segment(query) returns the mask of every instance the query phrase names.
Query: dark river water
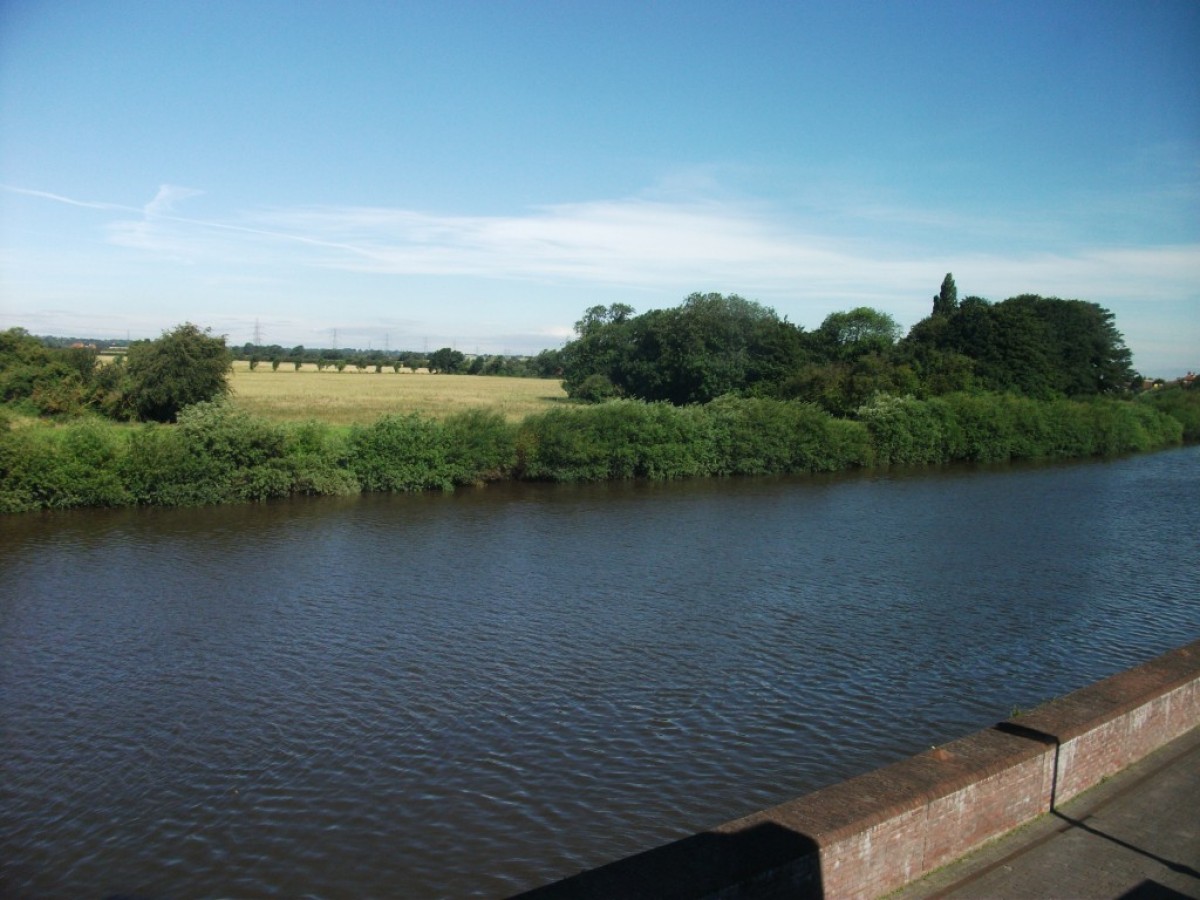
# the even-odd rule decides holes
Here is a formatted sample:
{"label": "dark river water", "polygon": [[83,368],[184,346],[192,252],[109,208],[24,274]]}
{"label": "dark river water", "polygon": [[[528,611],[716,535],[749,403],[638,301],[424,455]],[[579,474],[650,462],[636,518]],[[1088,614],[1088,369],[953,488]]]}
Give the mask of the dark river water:
{"label": "dark river water", "polygon": [[100,511],[0,517],[0,891],[15,897],[224,897],[503,896],[749,813],[969,732],[1200,637],[1200,446],[1150,455],[1071,465],[918,471],[836,477],[577,486],[507,485],[446,495],[378,496],[205,509]]}

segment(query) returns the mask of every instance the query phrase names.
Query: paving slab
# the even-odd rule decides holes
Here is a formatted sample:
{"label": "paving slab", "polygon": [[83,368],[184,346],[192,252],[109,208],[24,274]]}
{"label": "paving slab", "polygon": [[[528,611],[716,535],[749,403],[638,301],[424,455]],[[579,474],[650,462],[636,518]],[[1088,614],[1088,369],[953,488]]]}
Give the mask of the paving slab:
{"label": "paving slab", "polygon": [[1023,898],[1078,898],[1082,900],[1138,900],[1184,898],[1200,899],[1200,726],[1052,812],[892,895],[890,900],[930,900],[934,898]]}

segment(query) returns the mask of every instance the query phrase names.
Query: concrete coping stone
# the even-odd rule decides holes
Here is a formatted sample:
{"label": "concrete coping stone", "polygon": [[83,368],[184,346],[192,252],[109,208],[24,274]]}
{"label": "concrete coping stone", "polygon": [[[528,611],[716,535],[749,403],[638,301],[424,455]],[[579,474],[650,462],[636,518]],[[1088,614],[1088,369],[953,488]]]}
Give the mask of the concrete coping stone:
{"label": "concrete coping stone", "polygon": [[652,898],[733,896],[754,883],[765,895],[820,896],[820,851],[886,823],[920,812],[943,798],[1055,752],[1055,745],[1071,740],[1200,679],[1200,639],[1141,665],[1042,705],[1031,712],[878,769],[713,828],[522,894],[526,898]]}
{"label": "concrete coping stone", "polygon": [[1018,735],[987,729],[936,747],[917,755],[728,823],[716,831],[744,829],[765,822],[773,822],[795,832],[810,836],[819,846],[826,847],[866,830],[927,806],[931,803],[1050,752],[1046,746]]}
{"label": "concrete coping stone", "polygon": [[1200,640],[1196,640],[1135,668],[1122,672],[1044,704],[1026,714],[1006,720],[998,726],[1014,733],[1023,733],[1030,737],[1040,734],[1052,742],[1065,743],[1120,717],[1174,690],[1200,678]]}

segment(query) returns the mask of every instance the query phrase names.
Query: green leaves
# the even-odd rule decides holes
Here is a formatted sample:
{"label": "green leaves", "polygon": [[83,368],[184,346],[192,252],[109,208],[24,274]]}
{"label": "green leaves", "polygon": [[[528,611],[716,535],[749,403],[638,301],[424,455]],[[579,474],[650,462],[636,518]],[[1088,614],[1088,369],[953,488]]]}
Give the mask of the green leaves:
{"label": "green leaves", "polygon": [[126,366],[128,377],[126,392],[130,406],[141,421],[174,422],[181,410],[191,404],[212,400],[227,393],[231,358],[223,337],[214,337],[208,329],[202,331],[190,322],[163,334],[158,340],[136,343],[130,346]]}

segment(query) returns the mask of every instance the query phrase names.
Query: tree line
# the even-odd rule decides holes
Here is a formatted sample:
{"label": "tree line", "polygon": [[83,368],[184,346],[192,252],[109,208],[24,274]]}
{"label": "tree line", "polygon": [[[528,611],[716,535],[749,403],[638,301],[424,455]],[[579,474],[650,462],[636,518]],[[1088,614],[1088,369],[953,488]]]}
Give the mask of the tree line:
{"label": "tree line", "polygon": [[[450,488],[503,479],[567,481],[638,477],[667,478],[828,471],[862,466],[1077,457],[1152,449],[1200,437],[1200,389],[1182,385],[1133,394],[1140,383],[1110,312],[1091,302],[1023,295],[994,304],[973,296],[959,302],[952,275],[946,276],[927,316],[905,335],[888,314],[865,307],[832,314],[810,333],[743,297],[693,293],[679,307],[640,314],[623,304],[586,309],[566,347],[534,358],[563,383],[574,403],[512,424],[493,413],[474,411],[437,421],[414,415],[387,417],[371,425],[342,429],[316,423],[281,425],[256,419],[224,402],[233,353],[220,336],[186,323],[152,341],[134,342],[115,360],[101,364],[93,348],[49,345],[18,328],[0,333],[0,512],[85,505],[173,505],[255,500],[293,495]],[[18,427],[8,410],[57,418],[67,424],[53,428]],[[446,372],[468,361],[446,347],[427,361]],[[152,423],[137,429],[113,428],[100,418]]]}
{"label": "tree line", "polygon": [[411,370],[426,369],[433,373],[551,378],[559,373],[558,350],[545,350],[534,356],[502,354],[479,354],[469,355],[450,347],[444,347],[427,354],[414,351],[360,350],[321,348],[307,348],[301,345],[286,349],[279,345],[259,345],[248,343],[234,350],[234,359],[247,362],[252,371],[268,364],[273,371],[290,365],[298,370],[302,365],[315,365],[320,372],[330,368],[339,372],[349,370],[380,373],[387,369],[398,373],[402,367]]}
{"label": "tree line", "polygon": [[767,307],[736,295],[692,294],[678,307],[637,314],[626,304],[590,307],[575,325],[575,338],[562,349],[560,359],[568,395],[588,402],[624,397],[681,404],[705,403],[728,393],[814,402],[833,415],[849,416],[878,393],[925,399],[958,392],[998,392],[1042,399],[1120,395],[1135,389],[1141,381],[1131,364],[1131,354],[1109,311],[1095,303],[1026,294],[995,303],[973,296],[960,301],[952,274],[947,274],[927,316],[906,334],[889,314],[867,307],[832,313],[812,332],[793,324]]}

